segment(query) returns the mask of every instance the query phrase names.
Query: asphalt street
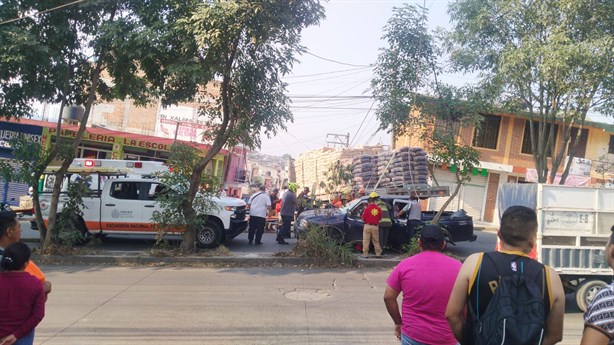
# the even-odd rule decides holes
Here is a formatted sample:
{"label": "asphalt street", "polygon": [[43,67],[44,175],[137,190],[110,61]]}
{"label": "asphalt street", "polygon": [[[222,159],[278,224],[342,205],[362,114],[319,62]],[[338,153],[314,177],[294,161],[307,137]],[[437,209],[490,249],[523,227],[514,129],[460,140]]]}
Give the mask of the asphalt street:
{"label": "asphalt street", "polygon": [[[163,344],[171,342],[181,344],[398,344],[392,333],[391,323],[382,302],[385,280],[391,269],[368,269],[328,270],[300,268],[174,268],[154,265],[131,267],[42,265],[54,288],[47,303],[47,316],[37,329],[36,344]],[[288,247],[274,243],[274,233],[265,233],[262,246],[247,245],[247,234],[243,234],[225,244],[232,256],[256,260],[274,253],[291,250],[296,240],[291,238]],[[153,244],[152,238],[132,238],[110,237],[101,243],[93,244],[96,248],[118,255],[139,255]],[[475,252],[493,250],[496,236],[493,232],[477,231],[478,241],[448,246],[447,250],[459,258]],[[582,315],[576,307],[572,296],[568,296],[564,344],[579,344],[582,329]],[[29,230],[29,224],[22,223],[24,238],[36,239],[39,233]],[[400,253],[390,252],[385,255],[394,260]]]}
{"label": "asphalt street", "polygon": [[[393,334],[392,322],[386,312],[382,298],[389,270],[332,270],[293,268],[228,268],[224,269],[198,268],[78,266],[53,266],[41,266],[54,287],[47,302],[46,317],[37,328],[35,344],[56,345],[70,345],[203,344],[398,344]],[[564,344],[578,344],[582,329],[581,313],[571,311],[566,314]]]}

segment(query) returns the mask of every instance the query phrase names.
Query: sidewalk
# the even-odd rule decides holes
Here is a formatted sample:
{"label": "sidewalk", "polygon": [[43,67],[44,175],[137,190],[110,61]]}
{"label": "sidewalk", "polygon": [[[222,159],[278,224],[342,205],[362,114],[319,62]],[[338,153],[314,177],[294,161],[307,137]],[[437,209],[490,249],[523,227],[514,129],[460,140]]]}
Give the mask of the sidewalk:
{"label": "sidewalk", "polygon": [[[105,243],[98,247],[92,247],[96,254],[86,255],[71,255],[67,256],[55,255],[33,255],[33,260],[38,264],[71,265],[103,265],[136,266],[142,265],[155,266],[180,266],[203,267],[213,266],[254,267],[269,267],[308,266],[313,265],[314,261],[308,258],[291,256],[285,256],[284,253],[290,253],[295,247],[298,241],[294,238],[286,239],[289,245],[280,245],[275,242],[276,233],[265,232],[262,241],[263,245],[248,245],[247,233],[243,233],[236,238],[223,244],[228,249],[229,255],[225,256],[206,256],[202,255],[184,256],[170,256],[162,257],[150,255],[148,251],[152,246],[153,242],[149,245],[141,245],[137,249],[125,248],[131,246],[124,241],[118,244],[116,239],[108,239],[117,243]],[[382,258],[371,257],[367,259],[362,258],[360,253],[354,253],[354,267],[377,268],[391,268],[397,265],[403,258],[400,253],[387,251]],[[33,246],[37,246],[38,242],[29,242]]]}

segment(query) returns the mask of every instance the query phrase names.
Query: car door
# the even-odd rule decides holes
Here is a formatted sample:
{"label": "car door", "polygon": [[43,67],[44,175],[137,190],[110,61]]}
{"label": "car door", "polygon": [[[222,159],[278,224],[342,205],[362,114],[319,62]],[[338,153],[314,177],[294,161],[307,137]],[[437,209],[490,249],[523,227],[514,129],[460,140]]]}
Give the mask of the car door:
{"label": "car door", "polygon": [[367,200],[365,199],[355,205],[350,209],[346,215],[345,229],[346,235],[345,242],[362,241],[362,238],[364,223],[361,217],[364,210],[367,206]]}
{"label": "car door", "polygon": [[156,182],[142,182],[140,188],[142,190],[143,208],[143,214],[142,219],[147,222],[154,223],[152,218],[155,211],[161,211],[159,204],[156,199],[159,195],[163,193],[164,189],[164,185]]}
{"label": "car door", "polygon": [[127,181],[116,179],[117,180],[106,181],[106,183],[112,183],[106,195],[102,195],[101,218],[101,225],[103,230],[111,232],[143,232],[143,205],[146,200],[139,200],[139,181]]}
{"label": "car door", "polygon": [[389,232],[388,243],[394,247],[399,247],[403,245],[408,243],[410,240],[407,230],[407,216],[405,215],[399,218],[397,215],[408,203],[410,201],[407,199],[393,199],[392,203],[393,207],[392,206],[391,214],[393,225],[393,229]]}

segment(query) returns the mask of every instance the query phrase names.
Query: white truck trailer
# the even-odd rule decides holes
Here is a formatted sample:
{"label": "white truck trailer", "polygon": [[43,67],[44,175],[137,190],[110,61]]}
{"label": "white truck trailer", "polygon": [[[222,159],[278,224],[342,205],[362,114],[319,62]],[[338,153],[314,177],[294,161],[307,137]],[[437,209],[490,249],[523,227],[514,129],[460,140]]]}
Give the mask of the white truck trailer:
{"label": "white truck trailer", "polygon": [[579,187],[539,184],[504,184],[499,187],[498,196],[498,207],[500,216],[511,205],[522,205],[536,209],[538,219],[538,234],[534,257],[541,262],[555,269],[559,274],[567,293],[575,292],[578,307],[584,311],[590,303],[599,289],[612,281],[612,269],[608,267],[604,257],[604,249],[611,233],[611,228],[614,224],[614,189]]}

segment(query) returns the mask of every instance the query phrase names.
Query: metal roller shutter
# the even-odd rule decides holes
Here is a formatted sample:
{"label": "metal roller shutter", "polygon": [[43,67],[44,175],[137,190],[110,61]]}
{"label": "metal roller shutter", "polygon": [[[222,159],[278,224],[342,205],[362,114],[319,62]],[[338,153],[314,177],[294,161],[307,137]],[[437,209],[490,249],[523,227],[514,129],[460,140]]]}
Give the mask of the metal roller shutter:
{"label": "metal roller shutter", "polygon": [[[435,177],[440,186],[449,186],[451,194],[456,186],[455,178],[455,174],[447,170],[435,169]],[[437,211],[441,209],[449,197],[434,197],[429,199],[429,205],[428,210]],[[462,195],[462,189],[451,203],[447,206],[446,211],[456,211],[458,208],[458,201],[459,195]]]}
{"label": "metal roller shutter", "polygon": [[[12,206],[19,206],[21,196],[27,195],[29,187],[28,185],[23,183],[9,182],[8,183],[3,179],[0,178],[0,202],[4,202]],[[16,170],[19,164],[11,162],[11,167],[12,165]]]}
{"label": "metal roller shutter", "polygon": [[[486,193],[487,177],[479,175],[471,177],[473,178],[462,187],[459,193],[446,209],[446,211],[455,211],[462,207],[474,220],[482,220],[482,212],[484,205],[484,198]],[[436,177],[440,186],[449,186],[451,194],[456,186],[454,173],[444,170],[436,170]],[[429,204],[429,210],[437,211],[441,208],[448,198],[440,197],[438,198],[431,198]]]}

